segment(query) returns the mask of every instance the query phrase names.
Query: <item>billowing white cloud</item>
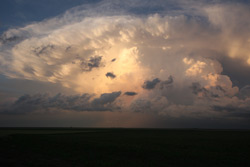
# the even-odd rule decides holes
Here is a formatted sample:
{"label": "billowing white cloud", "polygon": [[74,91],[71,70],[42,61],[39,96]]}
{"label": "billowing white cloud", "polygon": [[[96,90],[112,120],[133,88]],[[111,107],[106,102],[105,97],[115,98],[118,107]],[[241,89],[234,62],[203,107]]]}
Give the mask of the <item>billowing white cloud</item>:
{"label": "billowing white cloud", "polygon": [[[230,60],[236,58],[249,65],[250,56],[250,34],[249,7],[240,4],[206,3],[189,3],[181,2],[174,4],[187,8],[179,12],[174,8],[168,11],[163,6],[158,14],[136,14],[135,9],[140,5],[136,3],[126,4],[123,10],[111,8],[110,12],[105,12],[105,8],[110,5],[114,7],[117,2],[113,4],[109,1],[104,1],[99,4],[99,8],[91,6],[89,10],[83,6],[68,11],[64,15],[37,23],[31,24],[21,28],[11,29],[7,31],[2,35],[0,47],[0,72],[9,77],[56,83],[68,88],[77,93],[86,93],[99,95],[112,92],[119,92],[119,98],[114,99],[120,106],[121,110],[127,111],[131,110],[137,112],[155,112],[162,115],[168,115],[173,117],[186,116],[200,117],[213,115],[222,116],[225,112],[217,112],[226,110],[227,106],[231,104],[236,106],[249,101],[249,96],[244,95],[244,100],[238,95],[241,94],[240,88],[233,84],[229,74],[223,74],[224,69],[221,61],[224,56]],[[102,9],[99,13],[95,9]],[[122,91],[126,94],[120,96]],[[248,102],[243,108],[248,107]]]}

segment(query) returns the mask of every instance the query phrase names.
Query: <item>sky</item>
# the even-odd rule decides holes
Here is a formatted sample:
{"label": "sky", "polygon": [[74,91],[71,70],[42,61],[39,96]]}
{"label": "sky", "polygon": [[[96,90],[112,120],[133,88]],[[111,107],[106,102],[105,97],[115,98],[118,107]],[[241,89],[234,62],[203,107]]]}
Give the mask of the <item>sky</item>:
{"label": "sky", "polygon": [[250,5],[248,1],[203,0],[199,1],[191,0],[111,0],[74,0],[1,0],[0,7],[0,127],[117,127],[140,128],[197,128],[250,129]]}

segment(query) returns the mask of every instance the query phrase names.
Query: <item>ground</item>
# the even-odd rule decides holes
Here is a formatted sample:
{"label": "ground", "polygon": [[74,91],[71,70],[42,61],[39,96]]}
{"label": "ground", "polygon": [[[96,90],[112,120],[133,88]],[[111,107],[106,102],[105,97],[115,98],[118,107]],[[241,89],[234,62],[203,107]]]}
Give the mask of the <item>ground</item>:
{"label": "ground", "polygon": [[250,166],[250,131],[246,130],[212,130],[190,129],[121,129],[109,128],[105,129],[97,128],[0,128],[0,166],[5,167],[15,166],[22,167],[38,167],[42,166],[65,167],[77,166],[98,167],[131,167],[135,166],[152,167],[168,166],[173,167],[185,166],[186,167],[193,167],[197,166],[208,167],[222,166],[226,167],[235,166]]}

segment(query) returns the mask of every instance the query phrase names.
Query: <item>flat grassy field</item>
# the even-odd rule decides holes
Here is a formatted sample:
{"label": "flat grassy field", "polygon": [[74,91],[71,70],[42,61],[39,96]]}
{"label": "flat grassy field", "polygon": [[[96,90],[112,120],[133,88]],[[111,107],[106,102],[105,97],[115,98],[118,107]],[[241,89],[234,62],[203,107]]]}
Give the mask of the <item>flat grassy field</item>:
{"label": "flat grassy field", "polygon": [[206,167],[214,167],[218,166],[229,167],[233,166],[242,167],[250,166],[250,131],[244,130],[210,130],[188,129],[119,129],[77,128],[0,128],[0,167],[7,167],[15,166],[22,167],[81,167],[141,167],[177,167],[181,166],[186,167],[193,167],[197,166]]}

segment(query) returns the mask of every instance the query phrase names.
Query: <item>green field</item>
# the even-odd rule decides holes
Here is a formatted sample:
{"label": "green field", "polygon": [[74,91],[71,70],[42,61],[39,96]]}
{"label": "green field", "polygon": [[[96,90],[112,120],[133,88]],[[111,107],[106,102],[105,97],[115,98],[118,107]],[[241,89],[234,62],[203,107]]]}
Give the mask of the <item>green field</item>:
{"label": "green field", "polygon": [[24,167],[49,167],[47,166],[58,167],[84,166],[91,167],[137,167],[141,166],[145,167],[150,166],[150,167],[167,166],[173,167],[180,166],[189,167],[200,166],[204,167],[211,166],[222,166],[226,167],[233,166],[241,167],[250,166],[250,131],[244,130],[210,130],[188,129],[118,129],[76,128],[0,128],[0,167],[7,167],[13,166]]}

